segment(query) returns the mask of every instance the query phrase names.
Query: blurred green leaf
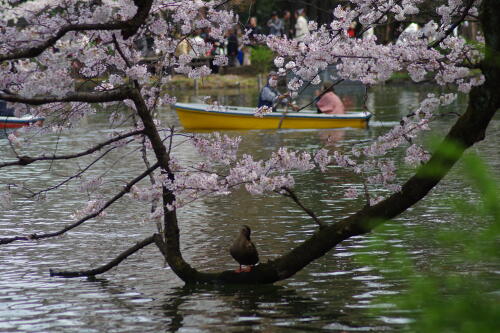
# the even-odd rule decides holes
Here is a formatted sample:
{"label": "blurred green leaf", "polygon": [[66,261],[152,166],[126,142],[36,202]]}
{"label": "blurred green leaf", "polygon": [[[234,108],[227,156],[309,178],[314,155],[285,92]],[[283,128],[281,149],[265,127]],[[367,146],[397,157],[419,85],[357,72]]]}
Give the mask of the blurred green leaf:
{"label": "blurred green leaf", "polygon": [[[482,160],[477,155],[467,154],[462,160],[463,173],[477,192],[476,197],[455,199],[443,198],[442,203],[457,211],[465,223],[455,223],[455,228],[438,232],[427,230],[423,227],[411,227],[412,236],[419,240],[432,241],[435,253],[425,255],[427,262],[418,264],[407,251],[391,242],[396,234],[408,233],[408,227],[391,221],[376,229],[375,238],[369,250],[358,254],[356,258],[361,264],[377,268],[388,280],[400,281],[399,286],[402,292],[391,293],[374,299],[374,304],[394,304],[395,308],[381,308],[374,305],[373,314],[380,316],[387,316],[389,312],[400,317],[402,313],[410,320],[407,329],[413,332],[498,332],[500,313],[500,203],[499,186]],[[450,154],[454,153],[456,147],[446,145],[441,147],[447,149]]]}

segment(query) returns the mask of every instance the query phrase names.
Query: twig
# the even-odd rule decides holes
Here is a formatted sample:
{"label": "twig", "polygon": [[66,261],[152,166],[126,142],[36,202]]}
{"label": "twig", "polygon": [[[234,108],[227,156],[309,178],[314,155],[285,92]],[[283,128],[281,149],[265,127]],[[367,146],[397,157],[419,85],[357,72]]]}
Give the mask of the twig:
{"label": "twig", "polygon": [[97,216],[101,213],[108,207],[127,193],[128,193],[133,186],[147,176],[152,172],[159,167],[159,163],[156,163],[150,168],[145,171],[140,175],[127,184],[123,189],[112,198],[103,205],[100,209],[93,213],[86,216],[74,223],[69,225],[58,231],[50,233],[40,234],[33,234],[26,236],[20,236],[5,238],[0,238],[0,244],[6,244],[11,243],[15,241],[22,240],[26,241],[35,240],[54,237],[61,235],[70,230],[80,225],[86,221]]}
{"label": "twig", "polygon": [[111,147],[99,156],[93,161],[84,168],[77,172],[76,174],[69,176],[65,179],[59,183],[34,193],[33,193],[31,197],[35,197],[38,196],[43,193],[51,191],[58,188],[74,179],[79,177],[104,157],[110,152],[116,148],[117,147]]}
{"label": "twig", "polygon": [[99,150],[105,146],[128,137],[137,135],[143,133],[143,129],[135,131],[120,135],[103,142],[97,145],[82,152],[73,154],[63,155],[56,156],[58,155],[47,156],[43,155],[38,157],[20,156],[17,161],[15,161],[0,163],[0,168],[11,166],[25,166],[32,163],[39,161],[43,161],[66,160],[80,157],[91,154]]}
{"label": "twig", "polygon": [[290,189],[286,187],[282,187],[281,189],[287,192],[285,193],[280,193],[282,194],[288,197],[289,197],[301,208],[317,223],[320,228],[325,228],[327,225],[318,218],[316,216],[313,211],[303,205],[298,198],[294,192]]}
{"label": "twig", "polygon": [[129,69],[132,65],[128,58],[126,57],[121,48],[118,42],[115,34],[113,34],[113,43],[115,47],[119,54],[126,64]]}
{"label": "twig", "polygon": [[51,269],[49,271],[51,276],[55,276],[67,278],[80,277],[86,276],[88,277],[92,277],[98,274],[101,274],[106,272],[119,264],[128,257],[143,248],[155,242],[153,235],[137,243],[132,247],[123,252],[117,257],[108,263],[104,265],[97,268],[85,271],[58,271]]}

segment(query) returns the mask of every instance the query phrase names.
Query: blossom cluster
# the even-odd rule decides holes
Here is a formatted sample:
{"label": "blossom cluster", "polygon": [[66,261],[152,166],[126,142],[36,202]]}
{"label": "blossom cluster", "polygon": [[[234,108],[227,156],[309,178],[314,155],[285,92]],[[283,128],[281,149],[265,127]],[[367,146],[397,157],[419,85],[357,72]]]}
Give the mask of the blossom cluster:
{"label": "blossom cluster", "polygon": [[102,210],[106,202],[104,199],[100,198],[97,199],[92,199],[87,202],[84,207],[79,210],[77,210],[70,216],[74,219],[80,219],[85,217],[91,214],[99,213],[96,218],[103,218],[107,215],[106,211]]}
{"label": "blossom cluster", "polygon": [[[337,70],[336,79],[344,79],[359,80],[366,84],[374,84],[388,80],[395,71],[407,70],[414,81],[432,78],[440,85],[455,84],[465,93],[473,86],[482,84],[483,78],[472,75],[468,67],[464,65],[464,60],[470,64],[477,63],[481,57],[480,51],[466,42],[463,38],[444,34],[452,24],[451,17],[459,16],[464,10],[471,15],[478,11],[475,6],[467,7],[465,1],[452,0],[437,9],[437,13],[441,18],[440,22],[429,21],[421,30],[404,32],[395,43],[382,44],[368,31],[379,24],[387,21],[387,14],[392,13],[397,20],[403,21],[410,15],[418,14],[422,0],[391,1],[365,0],[355,0],[350,9],[339,5],[334,11],[335,20],[328,26],[316,26],[308,36],[299,41],[279,38],[273,36],[267,37],[267,45],[278,54],[274,62],[281,76],[291,71],[296,78],[288,88],[294,92],[305,84],[314,80],[313,84],[319,83],[316,75],[323,71],[330,65],[335,65]],[[357,38],[349,38],[345,32],[354,21],[359,21],[363,26],[364,33]],[[429,46],[431,42],[439,40],[440,51]]]}
{"label": "blossom cluster", "polygon": [[[392,192],[398,192],[402,187],[396,183],[396,171],[395,162],[388,155],[389,152],[408,143],[409,147],[406,150],[405,162],[410,165],[416,167],[427,161],[430,157],[430,153],[426,152],[422,147],[414,142],[420,132],[429,130],[429,124],[439,107],[447,105],[453,102],[456,98],[456,94],[447,94],[440,96],[430,94],[421,102],[419,107],[409,116],[403,118],[400,123],[376,139],[372,144],[361,148],[354,146],[349,155],[335,151],[333,155],[335,163],[340,166],[346,168],[351,169],[353,173],[360,175],[364,179],[365,185],[375,186],[375,188],[384,188]],[[360,195],[355,189],[348,189],[345,194],[347,198],[354,198]],[[372,204],[381,200],[370,200]]]}
{"label": "blossom cluster", "polygon": [[137,200],[148,202],[160,198],[164,186],[176,195],[176,202],[169,209],[176,209],[202,197],[217,195],[228,195],[234,190],[243,186],[249,193],[257,195],[272,192],[279,192],[284,188],[292,188],[295,184],[293,173],[308,171],[318,167],[324,171],[331,160],[326,149],[322,149],[312,152],[298,151],[282,148],[271,154],[267,160],[255,160],[252,156],[245,154],[238,156],[240,137],[231,138],[217,134],[207,136],[195,135],[191,137],[190,142],[204,158],[200,163],[190,166],[173,159],[170,166],[175,175],[174,179],[166,177],[165,173],[158,173],[155,177],[155,184],[150,186],[134,186],[131,191],[131,197]]}

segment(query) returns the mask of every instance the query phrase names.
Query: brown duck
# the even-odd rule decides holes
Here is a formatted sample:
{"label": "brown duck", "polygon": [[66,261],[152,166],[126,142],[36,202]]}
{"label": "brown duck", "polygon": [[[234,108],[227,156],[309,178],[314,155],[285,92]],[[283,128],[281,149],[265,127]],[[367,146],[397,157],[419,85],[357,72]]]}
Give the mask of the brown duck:
{"label": "brown duck", "polygon": [[[251,271],[252,267],[259,262],[258,252],[254,244],[250,238],[251,231],[248,226],[244,225],[240,230],[240,232],[230,248],[230,253],[233,258],[240,264],[240,268],[235,271],[238,273],[243,272],[247,272]],[[249,266],[242,269],[242,265]]]}

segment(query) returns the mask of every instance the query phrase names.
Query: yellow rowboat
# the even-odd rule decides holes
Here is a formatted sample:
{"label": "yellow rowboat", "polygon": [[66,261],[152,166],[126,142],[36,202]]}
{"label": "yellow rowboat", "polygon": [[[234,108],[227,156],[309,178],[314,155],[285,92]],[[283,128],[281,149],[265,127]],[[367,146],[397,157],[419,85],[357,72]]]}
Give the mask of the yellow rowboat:
{"label": "yellow rowboat", "polygon": [[368,112],[349,112],[345,114],[319,114],[311,110],[304,110],[301,112],[285,112],[282,110],[266,114],[262,117],[255,117],[255,108],[247,107],[223,106],[217,106],[205,104],[198,104],[178,103],[174,106],[182,125],[186,129],[298,129],[310,129],[343,128],[347,127],[356,128],[366,128],[370,119],[372,114]]}

